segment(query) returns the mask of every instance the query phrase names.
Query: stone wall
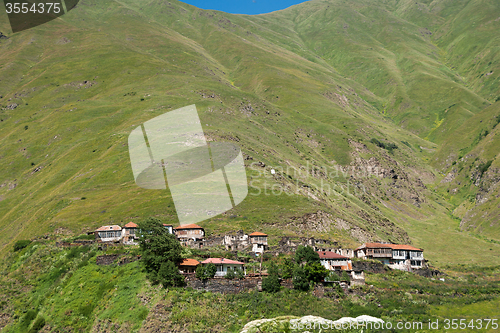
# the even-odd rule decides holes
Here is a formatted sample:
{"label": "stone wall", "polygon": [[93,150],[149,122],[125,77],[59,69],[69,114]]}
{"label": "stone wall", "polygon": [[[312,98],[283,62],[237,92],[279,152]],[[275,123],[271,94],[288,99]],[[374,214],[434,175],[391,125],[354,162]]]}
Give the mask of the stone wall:
{"label": "stone wall", "polygon": [[384,264],[380,262],[362,261],[353,261],[352,263],[352,267],[353,271],[361,271],[373,273],[385,273],[386,269]]}
{"label": "stone wall", "polygon": [[258,286],[261,282],[261,278],[246,278],[242,280],[230,280],[222,278],[213,278],[215,279],[210,279],[205,282],[197,279],[191,279],[187,281],[187,286],[197,290],[203,290],[212,292],[216,292],[225,294],[234,293],[238,293],[247,290],[258,290]]}
{"label": "stone wall", "polygon": [[122,265],[139,260],[141,256],[140,255],[134,256],[123,254],[112,254],[110,255],[101,255],[96,257],[96,264],[99,265],[109,265],[113,264]]}
{"label": "stone wall", "polygon": [[446,275],[438,270],[427,268],[421,268],[423,269],[418,269],[412,270],[412,272],[418,275],[429,278],[434,277]]}

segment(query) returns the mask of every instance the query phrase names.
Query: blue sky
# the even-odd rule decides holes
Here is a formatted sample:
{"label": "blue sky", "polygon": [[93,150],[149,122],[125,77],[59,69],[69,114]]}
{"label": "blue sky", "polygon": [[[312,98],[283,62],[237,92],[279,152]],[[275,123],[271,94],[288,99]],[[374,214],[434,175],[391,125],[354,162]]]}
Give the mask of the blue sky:
{"label": "blue sky", "polygon": [[230,13],[239,14],[256,14],[267,13],[286,8],[299,3],[305,2],[305,0],[181,0],[182,2],[190,4],[199,8],[206,9],[218,10]]}

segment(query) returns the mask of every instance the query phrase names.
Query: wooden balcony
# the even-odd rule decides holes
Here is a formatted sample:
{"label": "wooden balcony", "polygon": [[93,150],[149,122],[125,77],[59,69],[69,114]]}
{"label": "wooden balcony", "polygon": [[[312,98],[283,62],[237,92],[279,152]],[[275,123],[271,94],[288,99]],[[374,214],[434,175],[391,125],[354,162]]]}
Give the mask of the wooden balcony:
{"label": "wooden balcony", "polygon": [[391,258],[392,256],[392,249],[388,248],[384,248],[380,249],[367,249],[366,253],[366,257],[367,256],[375,258]]}

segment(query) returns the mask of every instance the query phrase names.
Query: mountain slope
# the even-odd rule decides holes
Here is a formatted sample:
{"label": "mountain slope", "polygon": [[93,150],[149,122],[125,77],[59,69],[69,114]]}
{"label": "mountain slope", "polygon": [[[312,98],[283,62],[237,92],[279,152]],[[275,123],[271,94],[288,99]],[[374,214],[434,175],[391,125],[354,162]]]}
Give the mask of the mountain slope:
{"label": "mountain slope", "polygon": [[[422,4],[422,16],[415,19],[413,4],[402,1],[312,1],[278,12],[257,16],[235,15],[203,10],[175,1],[86,1],[58,20],[0,41],[0,147],[0,201],[0,245],[6,251],[15,239],[36,237],[46,233],[78,233],[105,224],[119,223],[152,215],[178,224],[169,191],[141,190],[134,183],[128,157],[127,138],[132,129],[151,118],[186,105],[196,104],[208,140],[232,141],[240,145],[246,157],[250,187],[249,197],[232,211],[202,223],[212,235],[234,229],[265,230],[276,240],[283,235],[307,235],[335,238],[348,247],[370,239],[409,242],[425,247],[428,257],[443,262],[496,262],[494,254],[480,250],[484,245],[499,250],[500,246],[458,230],[458,224],[451,214],[457,205],[439,185],[447,153],[464,147],[448,140],[472,119],[482,116],[499,93],[490,83],[486,88],[465,73],[475,60],[472,49],[467,54],[467,63],[459,68],[456,50],[460,38],[473,38],[468,27],[458,24],[455,18],[475,9],[476,1],[463,2],[449,9],[445,1]],[[316,211],[325,212],[315,225],[300,225],[295,222]],[[481,38],[477,47],[495,59],[497,53]],[[0,17],[0,32],[9,31],[4,17]],[[496,71],[487,76],[490,82],[499,82]],[[450,248],[454,255],[442,256],[442,247]],[[487,29],[498,26],[498,21],[490,22]],[[441,244],[433,241],[435,234],[442,238]]]}

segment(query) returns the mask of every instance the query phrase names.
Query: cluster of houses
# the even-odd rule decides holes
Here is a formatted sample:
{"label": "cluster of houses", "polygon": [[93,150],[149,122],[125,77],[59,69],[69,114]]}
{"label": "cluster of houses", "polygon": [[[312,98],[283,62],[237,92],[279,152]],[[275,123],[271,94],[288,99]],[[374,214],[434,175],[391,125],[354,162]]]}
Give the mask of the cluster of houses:
{"label": "cluster of houses", "polygon": [[[312,247],[317,251],[321,263],[326,269],[336,271],[346,271],[350,273],[353,279],[359,278],[363,273],[353,270],[352,258],[373,259],[380,261],[393,269],[405,270],[409,271],[425,267],[423,250],[409,245],[405,245],[385,243],[366,243],[354,250],[328,247],[329,244],[315,240]],[[248,250],[260,255],[269,249],[267,235],[261,232],[254,232],[250,234],[245,234],[241,231],[233,235],[224,235],[217,243],[224,245],[227,250]],[[138,225],[130,221],[123,227],[116,225],[99,227],[94,233],[97,241],[104,242],[119,242],[129,245],[136,244],[138,239]],[[176,236],[177,240],[184,246],[200,248],[206,245],[205,232],[204,228],[195,224],[191,224],[174,227],[169,224],[164,224],[165,229],[170,233]],[[194,273],[198,265],[212,263],[217,267],[216,277],[224,277],[229,270],[241,269],[246,273],[243,262],[222,258],[210,258],[201,262],[194,259],[184,259],[179,266],[180,272],[185,274]],[[287,238],[286,245],[294,245]]]}
{"label": "cluster of houses", "polygon": [[[237,233],[236,235],[227,235],[222,238],[220,244],[225,246],[226,250],[250,250],[255,253],[262,253],[268,249],[268,244],[267,239],[268,235],[261,232],[254,232],[250,234]],[[103,226],[94,231],[95,237],[97,241],[106,242],[120,242],[127,245],[132,245],[137,244],[138,236],[138,225],[132,222],[128,222],[125,226],[121,227],[119,225]],[[169,224],[163,224],[170,234],[175,235],[178,241],[184,246],[199,248],[205,247],[205,233],[204,228],[195,224],[191,224],[174,227]]]}

